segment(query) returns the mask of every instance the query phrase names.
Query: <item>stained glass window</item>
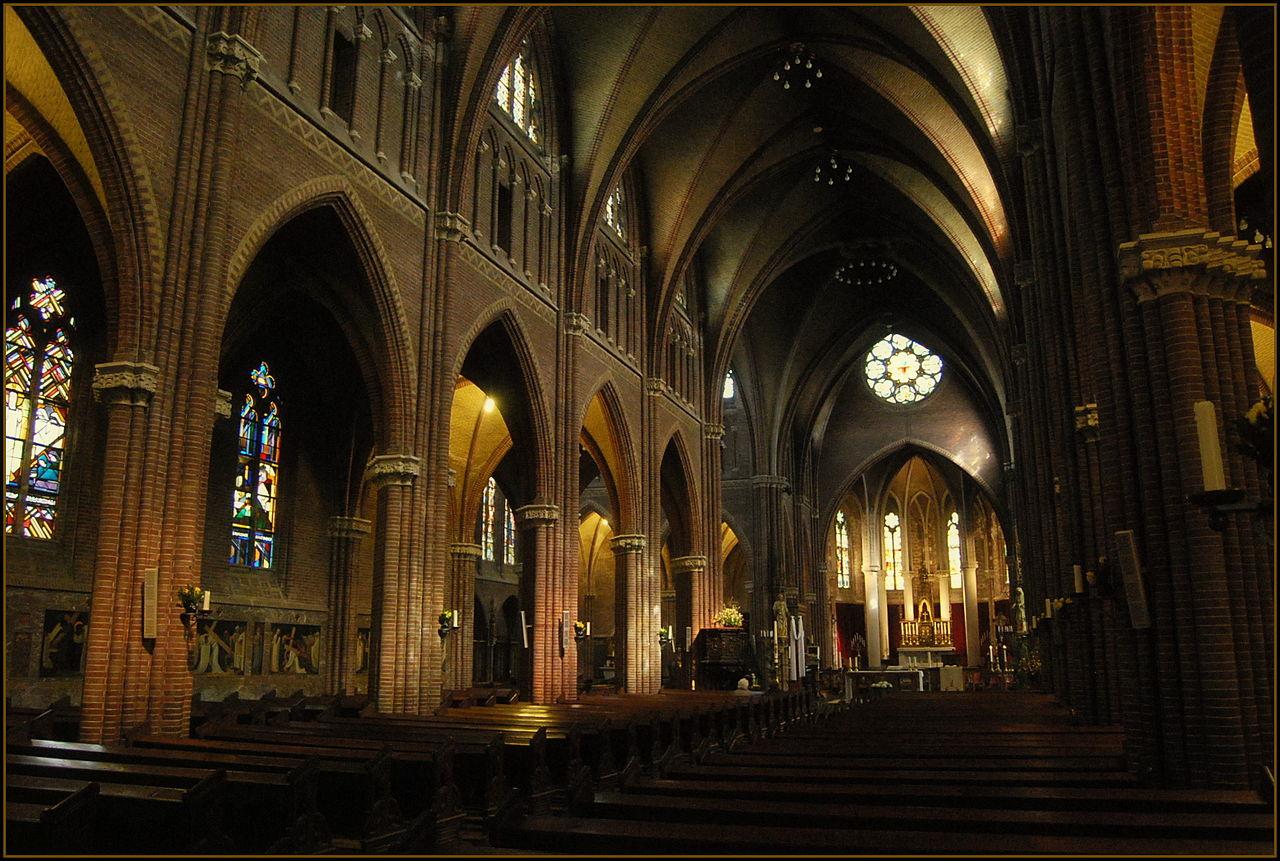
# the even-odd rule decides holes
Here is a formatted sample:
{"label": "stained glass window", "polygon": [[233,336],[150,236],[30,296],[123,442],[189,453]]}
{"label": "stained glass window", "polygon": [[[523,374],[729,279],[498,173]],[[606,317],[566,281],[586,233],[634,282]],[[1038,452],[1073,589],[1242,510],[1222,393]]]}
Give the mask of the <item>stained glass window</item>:
{"label": "stained glass window", "polygon": [[736,393],[736,384],[732,369],[726,375],[724,381],[722,394],[722,398],[727,400],[735,398]]}
{"label": "stained glass window", "polygon": [[13,299],[6,334],[5,357],[6,424],[5,453],[7,468],[6,499],[6,533],[42,539],[53,538],[56,503],[61,487],[65,435],[68,419],[73,352],[69,341],[75,319],[67,314],[65,293],[51,277],[31,281],[31,290]]}
{"label": "stained glass window", "polygon": [[483,559],[489,561],[494,561],[495,557],[494,525],[497,486],[495,479],[490,477],[483,494],[482,509],[481,540]]}
{"label": "stained glass window", "polygon": [[875,344],[865,357],[865,374],[868,385],[877,396],[892,403],[905,404],[921,400],[935,390],[940,381],[943,367],[942,360],[922,345],[899,334],[891,334]]}
{"label": "stained glass window", "polygon": [[523,52],[527,47],[527,41],[521,51],[502,72],[494,95],[498,105],[525,133],[531,141],[538,143],[538,131],[536,121],[537,84]]}
{"label": "stained glass window", "polygon": [[621,187],[617,187],[606,201],[605,216],[606,223],[622,238],[626,239],[626,230]]}
{"label": "stained glass window", "polygon": [[884,535],[883,562],[885,575],[886,589],[893,590],[902,590],[902,584],[901,560],[902,556],[900,520],[898,514],[891,511],[884,516]]}
{"label": "stained glass window", "polygon": [[504,538],[504,560],[506,565],[514,565],[516,562],[515,550],[516,546],[516,533],[514,516],[508,503],[505,511]]}
{"label": "stained glass window", "polygon": [[279,400],[275,392],[276,383],[264,360],[249,375],[252,384],[245,394],[240,409],[238,470],[233,491],[233,507],[230,564],[264,569],[272,567],[277,526],[277,511],[281,432]]}
{"label": "stained glass window", "polygon": [[960,547],[960,539],[958,513],[953,511],[950,516],[947,530],[948,562],[950,574],[950,587],[957,590],[962,588],[962,581]]}
{"label": "stained glass window", "polygon": [[837,568],[837,584],[838,588],[846,589],[850,588],[851,582],[848,525],[843,511],[838,511],[836,518],[836,546]]}

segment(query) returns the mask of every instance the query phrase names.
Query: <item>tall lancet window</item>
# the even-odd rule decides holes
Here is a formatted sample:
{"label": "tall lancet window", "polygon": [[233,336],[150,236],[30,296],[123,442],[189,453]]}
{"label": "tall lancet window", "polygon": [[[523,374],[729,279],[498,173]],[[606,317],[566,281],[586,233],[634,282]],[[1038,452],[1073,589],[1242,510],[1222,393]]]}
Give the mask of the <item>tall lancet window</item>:
{"label": "tall lancet window", "polygon": [[528,46],[526,41],[519,52],[502,72],[495,93],[495,98],[498,105],[534,143],[538,143],[537,112],[536,102],[538,91],[537,84],[526,57]]}
{"label": "tall lancet window", "polygon": [[949,519],[947,533],[948,557],[948,563],[950,575],[950,587],[957,590],[962,588],[962,577],[960,547],[960,538],[958,512],[952,512]]}
{"label": "tall lancet window", "polygon": [[726,373],[724,381],[722,393],[722,398],[726,400],[731,400],[736,397],[736,382],[732,369]]}
{"label": "tall lancet window", "polygon": [[57,499],[61,489],[65,436],[68,420],[73,352],[69,342],[75,319],[67,314],[64,292],[51,277],[32,280],[30,290],[16,297],[10,305],[5,346],[6,434],[6,533],[48,540],[53,537]]}
{"label": "tall lancet window", "polygon": [[902,552],[900,520],[897,513],[891,511],[884,516],[884,534],[883,561],[885,576],[886,589],[893,590],[901,590],[903,581],[901,568]]}
{"label": "tall lancet window", "polygon": [[515,553],[516,543],[516,531],[515,520],[508,500],[505,510],[504,547],[504,563],[508,565],[512,565],[516,564],[516,557]]}
{"label": "tall lancet window", "polygon": [[626,231],[625,216],[623,206],[623,199],[621,187],[619,185],[606,200],[605,215],[606,222],[625,242],[626,238]]}
{"label": "tall lancet window", "polygon": [[490,477],[483,493],[482,504],[481,543],[483,560],[490,561],[495,561],[495,512],[497,487],[495,479]]}
{"label": "tall lancet window", "polygon": [[850,588],[851,580],[848,525],[843,511],[838,511],[836,518],[836,548],[837,570],[837,587],[843,589]]}
{"label": "tall lancet window", "polygon": [[250,374],[251,386],[245,395],[240,409],[238,471],[233,492],[233,509],[230,564],[256,568],[272,568],[277,527],[277,511],[281,434],[282,425],[276,383],[264,360]]}

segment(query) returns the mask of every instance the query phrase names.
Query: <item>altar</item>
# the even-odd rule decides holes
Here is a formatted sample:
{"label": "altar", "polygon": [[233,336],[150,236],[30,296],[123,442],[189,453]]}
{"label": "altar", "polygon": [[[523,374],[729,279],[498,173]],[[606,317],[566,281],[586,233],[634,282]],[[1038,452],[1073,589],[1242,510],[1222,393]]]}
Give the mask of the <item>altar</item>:
{"label": "altar", "polygon": [[920,602],[917,619],[903,619],[900,623],[900,644],[898,648],[898,666],[907,669],[941,667],[944,663],[943,657],[954,653],[955,649],[951,639],[950,620],[934,620],[930,601],[925,599]]}

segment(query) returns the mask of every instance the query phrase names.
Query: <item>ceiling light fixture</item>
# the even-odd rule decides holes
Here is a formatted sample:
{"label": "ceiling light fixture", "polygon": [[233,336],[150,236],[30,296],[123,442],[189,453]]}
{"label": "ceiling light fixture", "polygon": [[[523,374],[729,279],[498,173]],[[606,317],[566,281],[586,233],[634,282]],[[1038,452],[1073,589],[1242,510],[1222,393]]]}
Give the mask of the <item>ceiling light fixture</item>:
{"label": "ceiling light fixture", "polygon": [[811,89],[814,81],[822,77],[822,71],[816,55],[799,42],[790,45],[785,53],[782,65],[774,70],[773,79],[782,83],[784,89],[791,90],[794,84],[796,88]]}
{"label": "ceiling light fixture", "polygon": [[844,182],[851,181],[854,167],[852,162],[833,149],[819,161],[814,167],[813,181],[820,184],[824,183],[830,186],[834,185],[838,179]]}

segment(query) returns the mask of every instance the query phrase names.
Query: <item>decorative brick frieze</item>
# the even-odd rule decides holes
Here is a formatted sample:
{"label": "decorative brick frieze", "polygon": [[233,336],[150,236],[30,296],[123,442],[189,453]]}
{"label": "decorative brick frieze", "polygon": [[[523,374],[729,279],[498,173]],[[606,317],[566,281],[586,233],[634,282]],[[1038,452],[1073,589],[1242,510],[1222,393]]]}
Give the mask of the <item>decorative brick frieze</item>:
{"label": "decorative brick frieze", "polygon": [[523,527],[531,527],[554,524],[560,520],[560,508],[556,503],[536,502],[519,508],[514,509],[514,514],[519,524]]}
{"label": "decorative brick frieze", "polygon": [[688,555],[690,556],[676,557],[671,560],[671,570],[673,574],[701,572],[707,568],[707,557],[700,555]]}
{"label": "decorative brick frieze", "polygon": [[647,537],[642,534],[621,534],[613,536],[610,540],[611,549],[615,555],[641,552],[647,548]]}
{"label": "decorative brick frieze", "polygon": [[1265,266],[1260,257],[1261,247],[1214,231],[1193,228],[1185,230],[1146,234],[1133,241],[1122,243],[1118,251],[1121,276],[1132,288],[1139,302],[1148,301],[1176,293],[1186,293],[1249,303],[1255,287],[1266,279]]}
{"label": "decorative brick frieze", "polygon": [[118,361],[99,364],[95,366],[95,373],[92,387],[95,399],[110,404],[124,404],[146,407],[157,389],[159,368],[150,364],[139,362]]}
{"label": "decorative brick frieze", "polygon": [[264,58],[261,53],[238,34],[233,35],[220,31],[209,35],[207,42],[207,53],[206,68],[211,71],[215,71],[239,77],[245,86],[257,79]]}
{"label": "decorative brick frieze", "polygon": [[458,542],[449,544],[449,550],[450,556],[457,560],[479,560],[482,556],[483,552],[481,546],[476,544]]}

